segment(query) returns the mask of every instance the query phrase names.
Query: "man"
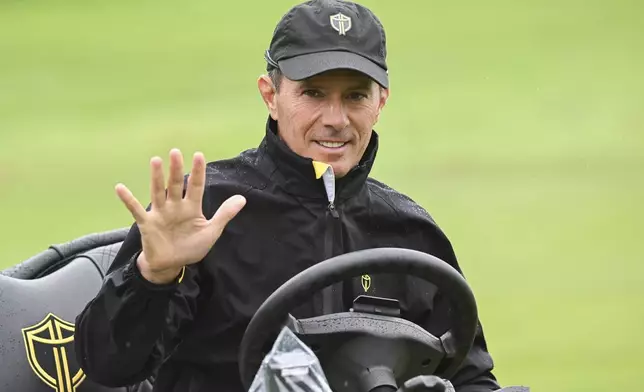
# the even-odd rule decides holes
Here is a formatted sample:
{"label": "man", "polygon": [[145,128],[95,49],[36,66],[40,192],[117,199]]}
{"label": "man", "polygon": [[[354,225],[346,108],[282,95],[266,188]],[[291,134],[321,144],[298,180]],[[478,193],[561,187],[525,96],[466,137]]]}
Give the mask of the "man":
{"label": "man", "polygon": [[[156,374],[155,391],[242,392],[237,361],[239,345],[248,322],[261,303],[284,282],[301,271],[332,256],[361,249],[389,246],[419,250],[439,257],[459,269],[449,241],[425,211],[407,197],[368,177],[378,149],[378,135],[372,130],[389,96],[384,29],[368,8],[350,2],[326,0],[305,2],[291,9],[277,25],[266,56],[268,74],[258,79],[258,87],[269,113],[265,136],[260,145],[231,159],[206,164],[202,154],[194,154],[192,171],[185,180],[181,152],[171,150],[169,179],[165,185],[159,157],[151,159],[151,205],[145,210],[125,186],[119,184],[115,190],[136,221],[124,242],[99,293],[77,318],[76,343],[78,360],[89,378],[109,386],[130,385]],[[402,315],[438,336],[447,329],[447,304],[434,287],[403,277],[371,276],[371,287],[364,289],[359,277],[333,292],[331,297],[318,296],[293,312],[297,318],[347,310],[357,295],[364,294],[396,298],[401,301]],[[472,349],[463,367],[452,381],[460,392],[494,391],[499,388],[491,372],[493,365],[480,329]]]}

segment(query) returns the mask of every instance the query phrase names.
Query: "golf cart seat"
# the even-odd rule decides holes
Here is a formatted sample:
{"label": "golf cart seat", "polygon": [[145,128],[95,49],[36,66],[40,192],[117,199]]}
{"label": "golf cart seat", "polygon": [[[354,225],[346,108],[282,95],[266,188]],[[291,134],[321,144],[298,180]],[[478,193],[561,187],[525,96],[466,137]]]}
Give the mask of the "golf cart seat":
{"label": "golf cart seat", "polygon": [[50,391],[105,392],[126,392],[151,390],[149,384],[120,388],[107,388],[96,384],[87,378],[77,363],[74,350],[74,322],[76,317],[98,291],[106,272],[117,253],[128,229],[120,229],[108,232],[88,235],[64,244],[51,246],[45,251],[15,266],[0,272],[0,364],[0,389],[9,391],[42,392]]}

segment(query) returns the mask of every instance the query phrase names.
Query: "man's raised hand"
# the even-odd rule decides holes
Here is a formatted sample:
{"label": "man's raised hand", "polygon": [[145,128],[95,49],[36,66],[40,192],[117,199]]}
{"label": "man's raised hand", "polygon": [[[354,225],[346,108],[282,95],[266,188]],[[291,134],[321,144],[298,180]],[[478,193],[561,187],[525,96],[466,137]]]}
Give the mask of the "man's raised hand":
{"label": "man's raised hand", "polygon": [[203,154],[195,153],[191,172],[188,178],[184,196],[183,156],[178,149],[171,149],[170,154],[170,171],[166,187],[161,158],[155,157],[150,160],[150,196],[151,204],[148,212],[124,184],[118,184],[115,189],[118,196],[133,216],[140,230],[143,251],[137,260],[138,266],[144,278],[156,284],[169,283],[177,277],[184,266],[196,263],[203,259],[218,239],[226,226],[239,212],[247,201],[240,195],[232,196],[222,204],[210,220],[203,215],[202,204],[206,178],[206,164]]}

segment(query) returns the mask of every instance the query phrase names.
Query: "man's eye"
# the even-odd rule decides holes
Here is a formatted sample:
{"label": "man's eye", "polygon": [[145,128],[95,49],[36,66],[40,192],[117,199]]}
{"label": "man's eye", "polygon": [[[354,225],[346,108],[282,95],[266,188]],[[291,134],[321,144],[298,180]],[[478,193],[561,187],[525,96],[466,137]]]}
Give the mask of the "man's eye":
{"label": "man's eye", "polygon": [[353,101],[359,101],[364,99],[367,98],[367,95],[362,93],[356,92],[349,94],[348,98]]}
{"label": "man's eye", "polygon": [[304,91],[303,94],[309,96],[309,97],[318,98],[323,96],[323,94],[318,90],[309,89]]}

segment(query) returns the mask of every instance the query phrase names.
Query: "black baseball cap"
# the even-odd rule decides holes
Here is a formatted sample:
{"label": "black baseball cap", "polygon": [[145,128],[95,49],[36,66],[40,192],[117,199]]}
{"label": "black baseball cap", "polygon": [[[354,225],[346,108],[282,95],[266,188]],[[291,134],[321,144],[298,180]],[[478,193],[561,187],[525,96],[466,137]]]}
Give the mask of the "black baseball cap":
{"label": "black baseball cap", "polygon": [[302,80],[329,70],[346,69],[358,71],[368,76],[385,88],[389,87],[388,72],[386,61],[386,40],[384,28],[378,18],[367,8],[354,2],[338,0],[312,0],[297,5],[290,9],[277,24],[269,48],[265,53],[268,71],[277,67],[290,80]]}

